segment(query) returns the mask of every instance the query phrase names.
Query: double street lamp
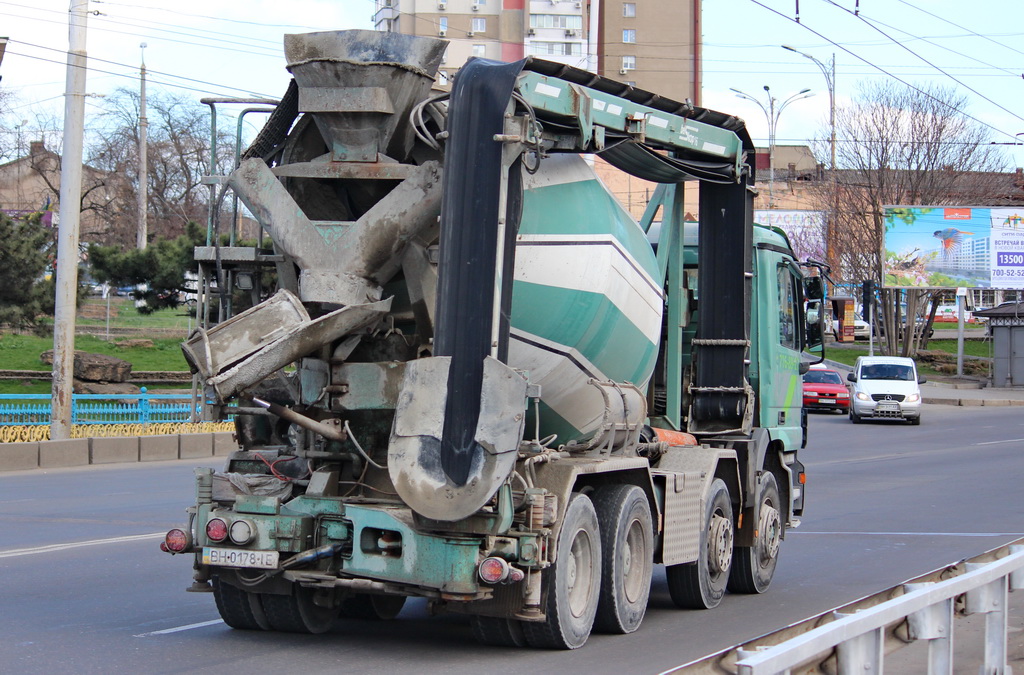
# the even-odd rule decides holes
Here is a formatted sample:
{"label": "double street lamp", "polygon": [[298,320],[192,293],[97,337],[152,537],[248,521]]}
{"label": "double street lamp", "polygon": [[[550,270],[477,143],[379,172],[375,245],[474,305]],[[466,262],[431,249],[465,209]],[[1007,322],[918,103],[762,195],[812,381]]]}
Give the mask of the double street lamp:
{"label": "double street lamp", "polygon": [[767,106],[758,99],[744,92],[734,88],[730,88],[737,96],[755,103],[760,107],[765,114],[768,122],[769,140],[769,208],[774,208],[774,154],[777,124],[782,112],[790,103],[813,95],[810,89],[804,89],[791,95],[780,103],[771,93],[769,86],[765,85],[763,88],[767,95]]}

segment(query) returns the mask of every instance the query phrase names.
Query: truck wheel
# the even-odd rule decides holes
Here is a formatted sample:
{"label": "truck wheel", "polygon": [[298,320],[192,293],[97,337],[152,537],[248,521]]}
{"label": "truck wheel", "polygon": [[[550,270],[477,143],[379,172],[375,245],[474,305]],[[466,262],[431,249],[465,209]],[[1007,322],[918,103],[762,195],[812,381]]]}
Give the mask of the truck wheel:
{"label": "truck wheel", "polygon": [[849,417],[852,423],[857,424],[862,423],[862,418],[854,412],[853,408],[851,406]]}
{"label": "truck wheel", "polygon": [[600,594],[594,628],[601,632],[625,634],[633,632],[641,625],[648,603],[653,565],[653,521],[648,500],[642,489],[633,485],[613,485],[599,489],[593,497],[601,534],[602,570]]}
{"label": "truck wheel", "polygon": [[720,604],[726,588],[731,566],[734,530],[732,506],[727,486],[721,479],[715,479],[711,485],[705,506],[704,526],[700,535],[699,556],[697,562],[666,566],[666,573],[671,598],[677,607],[690,609],[711,609]]}
{"label": "truck wheel", "polygon": [[601,566],[601,542],[597,517],[591,500],[585,495],[574,493],[570,500],[557,538],[555,563],[543,572],[546,589],[545,613],[547,618],[542,622],[522,622],[528,643],[533,647],[559,649],[574,649],[583,645],[589,637],[595,618],[600,590]]}
{"label": "truck wheel", "polygon": [[219,576],[214,576],[212,581],[215,601],[219,614],[227,625],[235,629],[248,630],[265,630],[269,628],[260,599],[259,594],[243,590],[229,584],[221,582]]}
{"label": "truck wheel", "polygon": [[333,625],[338,609],[319,606],[314,603],[313,599],[315,591],[294,584],[290,595],[262,594],[262,602],[269,624],[273,630],[285,632],[318,634],[328,631]]}
{"label": "truck wheel", "polygon": [[406,600],[406,596],[369,594],[360,593],[351,595],[342,601],[339,616],[343,618],[370,620],[392,620],[401,612]]}
{"label": "truck wheel", "polygon": [[501,618],[475,615],[470,617],[471,629],[475,639],[481,644],[500,647],[512,647],[521,648],[528,644],[524,633],[523,622],[513,619]]}
{"label": "truck wheel", "polygon": [[909,419],[909,423],[912,425],[920,425],[921,423],[921,416],[919,415],[915,417]]}
{"label": "truck wheel", "polygon": [[773,578],[777,566],[782,530],[781,505],[777,481],[772,473],[766,471],[762,475],[758,485],[759,515],[757,520],[754,545],[749,547],[739,546],[734,547],[733,564],[728,583],[728,591],[749,594],[762,593],[767,590]]}

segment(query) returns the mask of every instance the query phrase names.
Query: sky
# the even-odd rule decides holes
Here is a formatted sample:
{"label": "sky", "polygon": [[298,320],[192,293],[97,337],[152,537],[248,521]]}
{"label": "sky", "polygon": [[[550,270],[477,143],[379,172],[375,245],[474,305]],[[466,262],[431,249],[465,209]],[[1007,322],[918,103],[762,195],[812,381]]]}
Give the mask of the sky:
{"label": "sky", "polygon": [[[824,74],[811,60],[781,48],[785,44],[827,63],[836,54],[836,106],[849,105],[860,83],[895,77],[909,84],[939,84],[957,89],[969,102],[966,113],[988,128],[992,140],[1006,150],[1007,168],[1024,166],[1024,146],[1013,145],[1024,133],[1024,1],[1018,0],[820,0],[703,0],[704,70],[703,106],[744,117],[757,144],[767,144],[767,116],[756,104],[736,96],[730,89],[739,89],[767,104],[766,85],[779,102],[809,87],[814,96],[789,103],[778,118],[777,143],[799,143],[827,135],[829,100]],[[87,50],[91,61],[86,114],[98,111],[98,97],[121,87],[137,88],[139,63],[144,54],[150,92],[162,89],[200,98],[206,96],[256,96],[278,98],[289,82],[281,47],[283,33],[372,27],[374,0],[197,0],[121,2],[90,0]],[[61,112],[65,77],[69,0],[0,1],[0,35],[10,39],[0,72],[0,87],[14,95],[13,110],[6,118],[7,133],[20,124],[23,137],[31,137],[37,111]],[[671,53],[666,46],[665,65],[686,56]]]}

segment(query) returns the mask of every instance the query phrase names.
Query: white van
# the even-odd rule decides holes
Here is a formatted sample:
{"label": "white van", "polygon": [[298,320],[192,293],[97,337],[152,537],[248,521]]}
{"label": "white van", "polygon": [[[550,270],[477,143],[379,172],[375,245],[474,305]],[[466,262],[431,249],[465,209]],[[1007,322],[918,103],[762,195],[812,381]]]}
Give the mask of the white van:
{"label": "white van", "polygon": [[904,357],[862,357],[857,358],[854,369],[847,378],[851,383],[849,418],[854,423],[859,423],[864,418],[904,419],[915,425],[921,423],[921,394],[919,384],[926,382],[926,378],[918,375],[914,360]]}

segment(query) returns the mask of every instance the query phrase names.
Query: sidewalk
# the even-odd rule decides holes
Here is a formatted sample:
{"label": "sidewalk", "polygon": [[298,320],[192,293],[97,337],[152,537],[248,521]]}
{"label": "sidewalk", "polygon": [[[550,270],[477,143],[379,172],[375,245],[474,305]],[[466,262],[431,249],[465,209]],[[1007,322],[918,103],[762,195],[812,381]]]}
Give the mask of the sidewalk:
{"label": "sidewalk", "polygon": [[[970,378],[957,378],[953,376],[937,376],[927,375],[928,381],[921,385],[922,403],[958,406],[1024,406],[1024,389],[986,387],[983,381]],[[826,359],[824,363],[845,375],[852,370],[850,366]]]}

